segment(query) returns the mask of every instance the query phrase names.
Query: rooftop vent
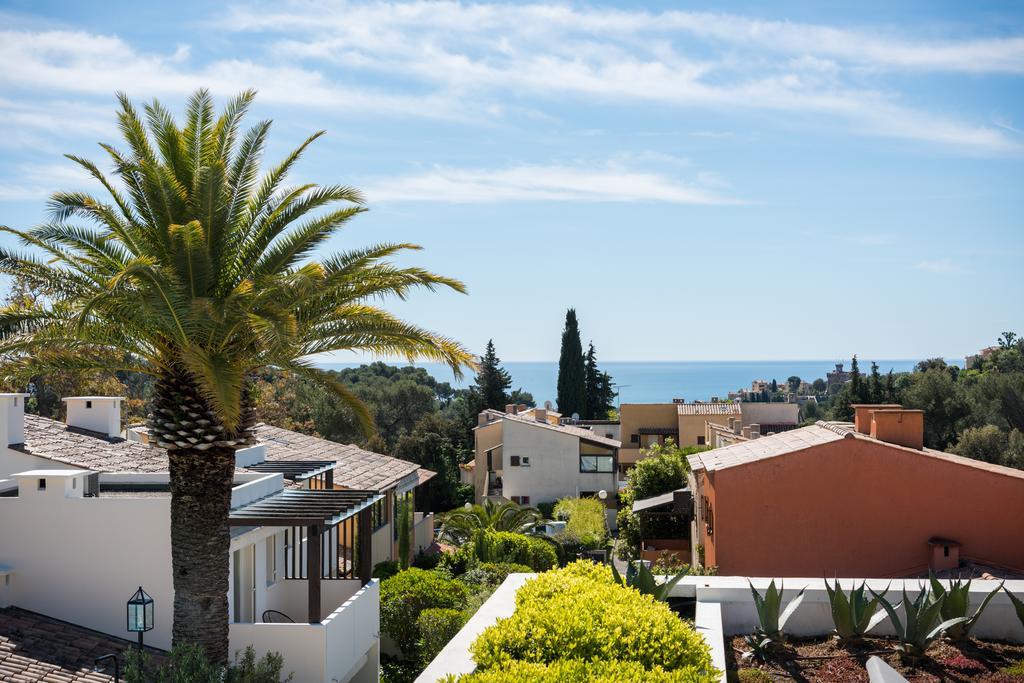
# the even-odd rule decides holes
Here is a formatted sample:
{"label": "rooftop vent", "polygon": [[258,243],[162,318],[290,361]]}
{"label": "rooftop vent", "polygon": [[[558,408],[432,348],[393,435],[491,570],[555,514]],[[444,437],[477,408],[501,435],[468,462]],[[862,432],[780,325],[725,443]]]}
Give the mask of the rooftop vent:
{"label": "rooftop vent", "polygon": [[4,445],[24,444],[24,402],[31,395],[23,393],[0,393],[0,413],[7,413],[5,417],[0,414],[0,429],[3,433],[0,438]]}
{"label": "rooftop vent", "polygon": [[855,430],[861,434],[870,435],[871,431],[871,413],[876,410],[883,409],[899,409],[903,406],[899,404],[852,404],[851,406],[855,412]]}
{"label": "rooftop vent", "polygon": [[871,423],[870,436],[884,442],[921,450],[923,446],[924,413],[920,410],[911,410],[899,408],[892,409],[876,409],[871,414]]}

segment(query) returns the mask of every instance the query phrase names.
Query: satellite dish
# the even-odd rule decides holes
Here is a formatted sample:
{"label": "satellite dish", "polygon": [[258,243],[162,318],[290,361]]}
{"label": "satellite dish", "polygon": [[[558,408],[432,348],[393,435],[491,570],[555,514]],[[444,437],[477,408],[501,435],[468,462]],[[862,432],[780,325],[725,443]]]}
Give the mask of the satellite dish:
{"label": "satellite dish", "polygon": [[544,408],[547,410],[552,410],[553,408],[552,402],[550,400],[546,400],[544,404]]}
{"label": "satellite dish", "polygon": [[580,418],[579,413],[574,412],[571,417],[573,421],[578,421]]}

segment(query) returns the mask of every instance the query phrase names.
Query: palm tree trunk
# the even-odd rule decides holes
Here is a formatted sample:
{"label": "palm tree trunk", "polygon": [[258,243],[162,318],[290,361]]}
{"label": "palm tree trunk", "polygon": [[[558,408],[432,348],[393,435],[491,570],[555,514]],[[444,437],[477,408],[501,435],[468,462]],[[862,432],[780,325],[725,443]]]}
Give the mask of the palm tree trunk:
{"label": "palm tree trunk", "polygon": [[234,448],[216,447],[203,451],[180,449],[169,451],[171,499],[171,540],[174,598],[173,623],[173,644],[195,643],[202,646],[211,662],[226,664],[228,659],[228,604],[230,545],[228,519],[235,462]]}
{"label": "palm tree trunk", "polygon": [[157,445],[168,450],[171,494],[171,535],[174,602],[172,641],[175,645],[190,643],[201,645],[212,662],[226,664],[228,659],[228,604],[230,553],[229,514],[235,464],[235,449],[252,443],[255,414],[249,392],[243,392],[242,421],[232,433],[224,429],[214,412],[199,392],[194,377],[179,367],[162,372],[156,384],[152,413],[148,423]]}

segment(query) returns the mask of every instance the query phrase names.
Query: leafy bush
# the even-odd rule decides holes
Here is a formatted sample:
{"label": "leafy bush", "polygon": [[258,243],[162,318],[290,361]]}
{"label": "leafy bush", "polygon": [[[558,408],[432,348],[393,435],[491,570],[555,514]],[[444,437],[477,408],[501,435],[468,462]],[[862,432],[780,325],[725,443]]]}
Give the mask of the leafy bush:
{"label": "leafy bush", "polygon": [[772,678],[768,673],[760,669],[748,668],[739,670],[737,676],[739,683],[772,683]]}
{"label": "leafy bush", "polygon": [[174,646],[166,663],[158,665],[153,662],[148,653],[130,647],[125,653],[126,663],[124,677],[125,683],[276,683],[293,680],[291,674],[282,680],[283,658],[279,653],[269,653],[257,660],[254,648],[250,646],[240,653],[236,652],[234,664],[224,667],[210,662],[200,646],[192,644]]}
{"label": "leafy bush", "polygon": [[458,578],[462,581],[472,585],[496,586],[503,582],[510,573],[530,573],[534,571],[531,567],[512,563],[481,563]]}
{"label": "leafy bush", "polygon": [[412,562],[412,566],[418,568],[428,570],[436,568],[440,562],[442,555],[440,552],[429,553],[423,550],[419,550],[415,555]]}
{"label": "leafy bush", "polygon": [[825,584],[829,597],[836,635],[841,639],[859,639],[885,619],[886,615],[884,611],[878,612],[878,598],[868,600],[865,595],[865,581],[858,587],[852,587],[849,598],[843,591],[837,579],[833,588],[826,579]]}
{"label": "leafy bush", "polygon": [[941,618],[945,621],[950,619],[965,618],[963,622],[950,626],[946,631],[946,636],[955,641],[962,641],[967,639],[971,630],[991,600],[1003,587],[1002,583],[986,596],[972,616],[967,616],[970,605],[970,599],[969,592],[971,581],[951,580],[948,591],[934,575],[929,576],[933,594],[935,598],[944,598],[940,613]]}
{"label": "leafy bush", "polygon": [[514,662],[502,670],[489,670],[464,675],[456,679],[453,675],[443,679],[438,683],[703,683],[718,680],[694,667],[668,671],[658,667],[647,669],[637,662],[619,661],[590,662],[575,660],[563,660],[547,664],[528,662]]}
{"label": "leafy bush", "polygon": [[459,576],[474,568],[478,563],[472,544],[467,543],[454,551],[442,553],[437,566],[437,569],[441,570],[454,577]]}
{"label": "leafy bush", "polygon": [[686,575],[701,576],[715,576],[718,572],[717,566],[708,567],[697,565],[692,565],[681,560],[678,552],[674,552],[667,550],[662,550],[652,568],[652,573],[656,575],[673,575],[682,572]]}
{"label": "leafy bush", "polygon": [[465,614],[460,610],[445,608],[431,608],[422,611],[417,619],[417,628],[420,632],[419,651],[424,667],[432,661],[463,626],[466,620]]}
{"label": "leafy bush", "polygon": [[505,670],[517,660],[549,664],[565,658],[599,663],[614,660],[634,662],[649,670],[659,667],[671,671],[690,668],[694,676],[713,673],[709,648],[701,636],[679,618],[664,604],[615,583],[610,568],[587,562],[576,562],[566,568],[544,573],[528,582],[517,592],[514,614],[486,629],[472,645],[471,651],[481,671]]}
{"label": "leafy bush", "polygon": [[412,568],[403,571],[381,583],[380,606],[380,621],[382,631],[393,639],[406,658],[414,658],[421,635],[417,620],[424,610],[435,608],[465,609],[467,601],[467,590],[461,582],[446,578],[435,572]]}
{"label": "leafy bush", "polygon": [[596,498],[565,498],[558,501],[553,510],[556,519],[568,521],[565,530],[559,534],[556,540],[563,543],[563,538],[573,540],[584,549],[595,549],[603,547],[607,539],[607,528],[604,503]]}
{"label": "leafy bush", "polygon": [[382,580],[389,578],[395,575],[400,571],[399,562],[389,560],[381,562],[374,566],[372,573],[372,578],[376,578]]}
{"label": "leafy bush", "polygon": [[523,564],[530,567],[534,571],[546,571],[558,565],[557,554],[552,544],[544,539],[510,532],[482,530],[477,532],[473,539],[472,547],[476,558],[482,562]]}
{"label": "leafy bush", "polygon": [[555,504],[550,502],[543,502],[536,505],[537,510],[540,512],[544,519],[552,519],[554,515],[554,510]]}

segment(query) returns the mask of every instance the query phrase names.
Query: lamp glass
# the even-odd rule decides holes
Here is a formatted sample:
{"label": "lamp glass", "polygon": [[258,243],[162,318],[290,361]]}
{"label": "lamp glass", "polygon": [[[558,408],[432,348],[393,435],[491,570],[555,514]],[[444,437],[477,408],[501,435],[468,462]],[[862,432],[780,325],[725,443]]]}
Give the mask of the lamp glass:
{"label": "lamp glass", "polygon": [[138,590],[130,599],[127,604],[127,630],[131,632],[143,632],[154,629],[154,601],[140,586]]}

